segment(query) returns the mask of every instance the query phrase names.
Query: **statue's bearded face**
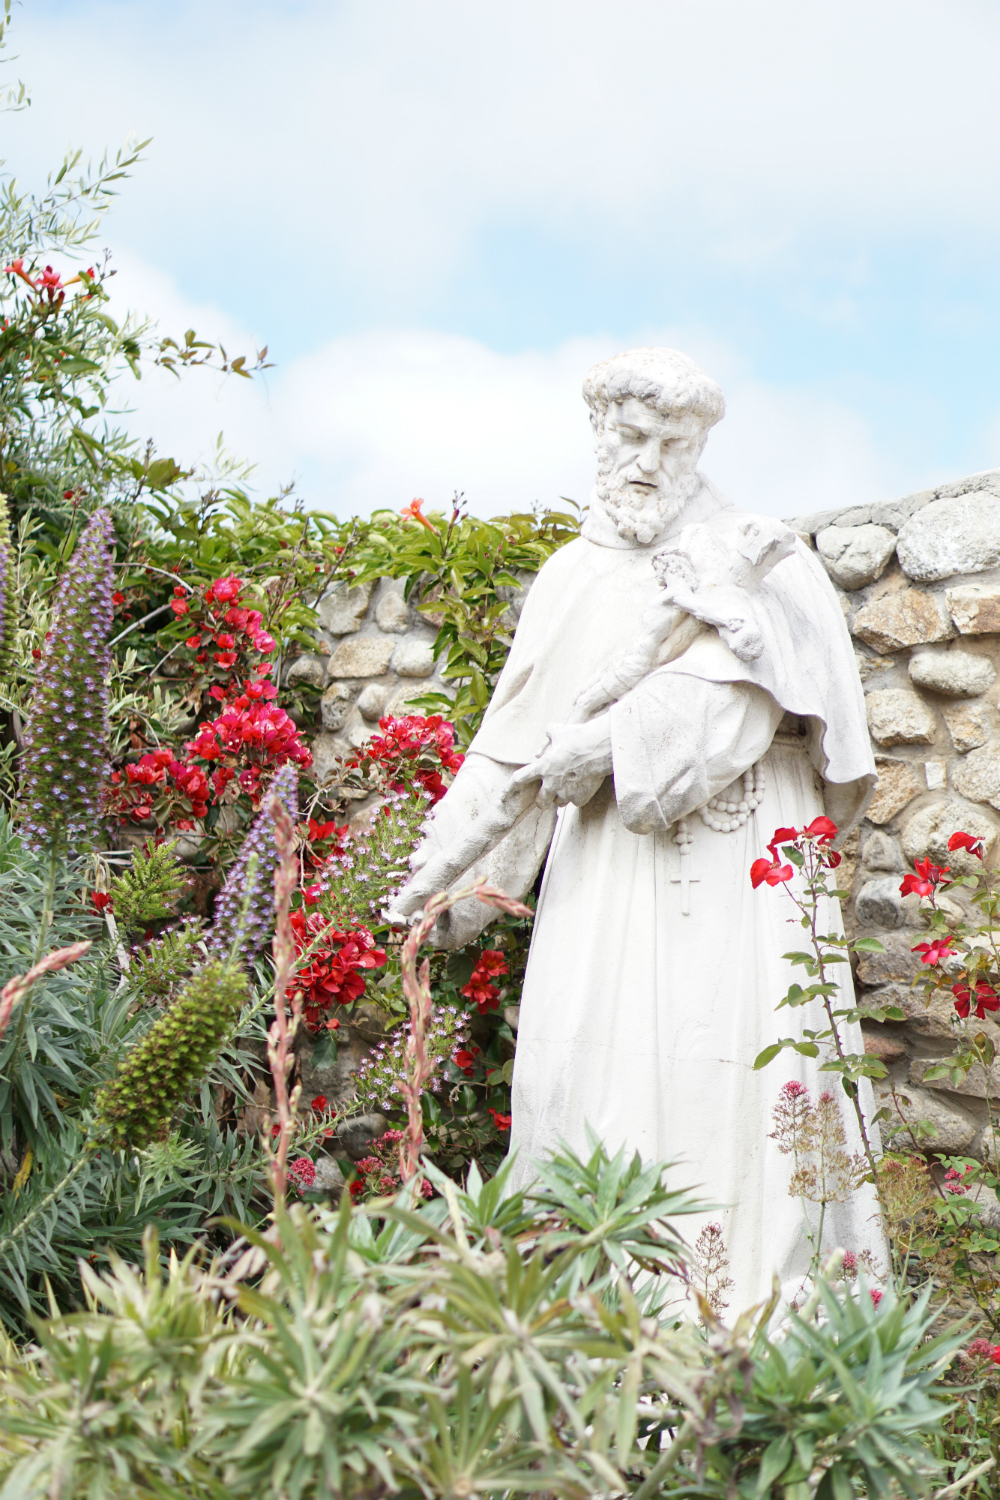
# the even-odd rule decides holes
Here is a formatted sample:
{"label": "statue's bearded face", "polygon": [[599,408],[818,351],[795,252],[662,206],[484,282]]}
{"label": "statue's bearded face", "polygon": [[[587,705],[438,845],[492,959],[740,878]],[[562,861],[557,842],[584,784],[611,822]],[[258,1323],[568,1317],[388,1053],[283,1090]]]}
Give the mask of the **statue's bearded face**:
{"label": "statue's bearded face", "polygon": [[665,416],[636,398],[629,397],[608,407],[603,428],[597,438],[597,495],[622,538],[646,544],[652,541],[675,519],[700,483],[695,469],[708,433],[698,417],[687,414]]}

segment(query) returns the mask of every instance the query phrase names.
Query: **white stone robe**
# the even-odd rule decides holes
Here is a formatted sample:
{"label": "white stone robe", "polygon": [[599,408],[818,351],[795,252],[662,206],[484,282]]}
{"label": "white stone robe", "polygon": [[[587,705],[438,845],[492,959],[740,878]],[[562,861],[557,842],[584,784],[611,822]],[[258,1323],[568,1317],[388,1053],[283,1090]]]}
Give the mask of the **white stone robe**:
{"label": "white stone robe", "polygon": [[[875,779],[860,685],[840,607],[819,562],[804,548],[775,567],[762,589],[766,654],[748,668],[710,631],[676,661],[657,670],[610,709],[613,774],[585,807],[534,814],[476,868],[517,895],[529,888],[551,838],[521,1004],[514,1075],[511,1150],[517,1151],[516,1182],[530,1181],[533,1163],[564,1140],[583,1153],[588,1122],[609,1147],[675,1161],[672,1181],[693,1187],[717,1209],[678,1226],[692,1241],[702,1223],[720,1220],[730,1258],[731,1314],[767,1296],[776,1271],[788,1297],[795,1294],[810,1261],[798,1201],[787,1196],[791,1163],[768,1138],[779,1087],[790,1077],[839,1098],[851,1148],[860,1149],[854,1114],[835,1075],[818,1073],[818,1063],[789,1052],[758,1073],[752,1062],[766,1044],[825,1024],[817,1009],[774,1010],[792,980],[802,976],[780,956],[803,941],[784,891],[750,886],[749,867],[778,826],[803,826],[825,810],[843,823],[859,817]],[[476,817],[510,769],[533,759],[583,683],[626,644],[656,587],[648,548],[625,545],[600,514],[593,513],[587,532],[547,562],[527,599],[510,657],[467,763],[435,815],[431,845],[447,843],[450,830]],[[766,778],[763,803],[738,832],[719,833],[705,825],[695,811],[735,781],[759,762]],[[825,1243],[885,1256],[873,1192],[863,1189],[851,1203],[828,1210]],[[449,947],[469,940],[483,924],[487,909],[472,903],[455,909],[443,940]],[[673,832],[683,816],[691,833],[689,915],[681,911],[680,854]],[[799,716],[806,733],[778,732],[785,711]],[[721,506],[708,488],[697,520]],[[848,966],[837,968],[850,1004]],[[864,1085],[863,1108],[873,1112],[870,1086]],[[856,1027],[846,1046],[862,1050]]]}

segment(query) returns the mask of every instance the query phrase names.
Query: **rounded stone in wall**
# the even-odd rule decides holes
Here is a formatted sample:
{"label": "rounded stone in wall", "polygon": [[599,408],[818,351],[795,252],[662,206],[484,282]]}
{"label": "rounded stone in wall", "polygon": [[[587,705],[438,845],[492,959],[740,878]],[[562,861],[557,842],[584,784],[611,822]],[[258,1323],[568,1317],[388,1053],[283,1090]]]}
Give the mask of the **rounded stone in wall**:
{"label": "rounded stone in wall", "polygon": [[943,799],[914,813],[906,823],[902,836],[902,848],[910,862],[928,857],[936,864],[950,867],[955,874],[972,874],[982,867],[974,856],[960,850],[949,851],[947,842],[954,832],[964,831],[984,840],[988,854],[997,836],[997,824],[984,809],[970,807],[953,799]]}
{"label": "rounded stone in wall", "polygon": [[903,524],[897,538],[897,555],[903,571],[913,580],[923,583],[941,580],[951,576],[977,573],[1000,565],[1000,503],[996,495],[985,489],[952,498],[930,502]]}
{"label": "rounded stone in wall", "polygon": [[384,714],[387,702],[392,692],[392,688],[382,684],[371,683],[367,685],[358,697],[357,706],[364,719],[370,722],[375,722]]}
{"label": "rounded stone in wall", "polygon": [[411,621],[410,607],[403,596],[402,588],[395,586],[393,581],[386,580],[375,608],[375,620],[381,630],[393,633],[403,633],[409,628]]}
{"label": "rounded stone in wall", "polygon": [[923,651],[913,654],[908,667],[911,680],[919,686],[951,697],[964,698],[977,697],[989,689],[996,680],[997,670],[987,656],[956,649],[943,651]]}
{"label": "rounded stone in wall", "polygon": [[894,534],[882,526],[865,524],[854,527],[833,525],[825,528],[816,535],[816,548],[829,574],[841,588],[852,591],[865,587],[881,576],[894,552],[896,539]]}
{"label": "rounded stone in wall", "polygon": [[882,745],[909,744],[931,744],[935,736],[936,726],[935,716],[929,705],[915,693],[900,689],[885,689],[871,692],[866,699],[867,717],[872,738]]}
{"label": "rounded stone in wall", "polygon": [[1000,810],[1000,753],[995,746],[986,745],[970,752],[954,765],[952,777],[953,784],[959,794],[973,801],[985,801]]}
{"label": "rounded stone in wall", "polygon": [[425,678],[432,675],[435,664],[432,643],[429,639],[411,638],[401,640],[393,652],[391,664],[392,668],[399,676],[409,678]]}
{"label": "rounded stone in wall", "polygon": [[891,929],[904,927],[906,918],[902,897],[899,890],[900,880],[898,874],[867,881],[858,895],[855,908],[858,920],[868,926]]}

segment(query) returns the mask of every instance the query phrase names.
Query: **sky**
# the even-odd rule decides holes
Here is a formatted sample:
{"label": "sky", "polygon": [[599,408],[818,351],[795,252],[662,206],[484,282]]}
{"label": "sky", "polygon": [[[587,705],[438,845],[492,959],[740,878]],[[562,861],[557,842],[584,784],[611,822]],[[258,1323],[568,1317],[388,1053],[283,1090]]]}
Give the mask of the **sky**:
{"label": "sky", "polygon": [[266,345],[272,367],[250,383],[195,370],[179,382],[157,371],[122,391],[129,429],[186,465],[211,456],[221,430],[228,450],[256,464],[250,483],[260,495],[292,482],[309,505],[344,517],[421,498],[443,508],[457,490],[481,516],[589,497],[593,469],[591,435],[579,388],[588,365],[634,345],[663,344],[689,352],[724,388],[729,410],[707,445],[702,467],[739,505],[783,517],[897,496],[1000,464],[1000,90],[1000,6],[989,0],[631,0],[421,0],[22,0],[14,6],[9,73],[25,79],[32,108],[0,119],[1,153],[23,187],[39,187],[70,145],[96,157],[134,135],[152,142],[99,232],[116,265],[113,310],[149,315],[174,336],[189,327],[241,354]]}

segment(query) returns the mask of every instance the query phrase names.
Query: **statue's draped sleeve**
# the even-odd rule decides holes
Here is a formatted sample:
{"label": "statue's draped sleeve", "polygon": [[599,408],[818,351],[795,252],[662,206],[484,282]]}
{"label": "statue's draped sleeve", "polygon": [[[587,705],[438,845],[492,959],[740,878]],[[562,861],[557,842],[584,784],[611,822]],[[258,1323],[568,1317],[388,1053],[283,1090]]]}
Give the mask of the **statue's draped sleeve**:
{"label": "statue's draped sleeve", "polygon": [[615,798],[622,821],[631,832],[645,834],[663,831],[728,787],[768,751],[783,710],[764,689],[746,683],[721,683],[681,676],[661,668],[609,709]]}

